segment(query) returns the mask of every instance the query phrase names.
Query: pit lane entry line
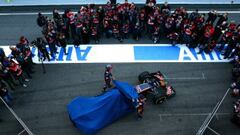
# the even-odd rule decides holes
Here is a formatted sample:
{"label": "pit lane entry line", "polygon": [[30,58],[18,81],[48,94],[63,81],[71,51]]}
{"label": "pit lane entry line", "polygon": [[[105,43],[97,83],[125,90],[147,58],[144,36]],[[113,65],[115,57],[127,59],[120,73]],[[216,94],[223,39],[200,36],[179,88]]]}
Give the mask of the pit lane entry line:
{"label": "pit lane entry line", "polygon": [[[0,16],[13,16],[11,15],[15,16],[30,15],[38,15],[39,12],[23,12],[21,13],[0,13]],[[223,14],[221,13],[226,13],[226,12],[230,14],[239,14],[240,12],[240,11],[236,10],[237,11],[217,11],[217,13]],[[52,12],[42,12],[43,15],[52,15]],[[210,12],[208,11],[199,11],[199,13],[205,13],[205,14]],[[187,11],[187,13],[191,13],[194,11]],[[63,14],[63,12],[60,12],[60,14]],[[171,11],[172,13],[175,11]],[[78,12],[74,12],[75,14]]]}
{"label": "pit lane entry line", "polygon": [[202,73],[201,77],[168,77],[164,74],[162,75],[166,78],[164,79],[171,80],[204,80],[208,79],[206,78],[204,73],[202,71]]}

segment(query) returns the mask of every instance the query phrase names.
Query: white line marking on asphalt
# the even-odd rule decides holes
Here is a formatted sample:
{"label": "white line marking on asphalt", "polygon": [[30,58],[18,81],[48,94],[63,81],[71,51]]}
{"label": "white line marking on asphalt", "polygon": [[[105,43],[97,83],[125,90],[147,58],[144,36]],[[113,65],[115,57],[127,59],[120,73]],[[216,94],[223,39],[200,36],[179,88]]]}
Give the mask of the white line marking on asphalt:
{"label": "white line marking on asphalt", "polygon": [[[164,116],[162,117],[166,116],[164,117],[177,116],[206,116],[210,114],[211,113],[176,113],[172,114],[159,114],[160,117]],[[218,117],[219,116],[231,115],[231,113],[217,113]]]}
{"label": "white line marking on asphalt", "polygon": [[[39,11],[39,12],[29,12],[15,13],[0,13],[0,16],[17,16],[32,15],[36,15],[40,12],[43,14],[44,15],[52,15],[52,12],[44,12]],[[240,11],[236,10],[237,11],[217,11],[217,13],[221,13],[222,14],[223,13],[227,13],[225,12],[232,14],[239,14],[240,12]],[[207,13],[210,11],[199,11],[199,13]],[[188,13],[192,13],[194,11],[187,11]],[[60,14],[63,14],[63,12],[60,12]],[[75,14],[78,12],[74,12]],[[172,13],[174,12],[173,10]]]}
{"label": "white line marking on asphalt", "polygon": [[[49,105],[49,103],[42,102],[34,102],[32,103],[27,104],[29,105]],[[50,103],[52,105],[66,105],[68,103],[55,102],[54,103]]]}
{"label": "white line marking on asphalt", "polygon": [[177,77],[175,78],[165,78],[168,80],[206,80],[202,77]]}
{"label": "white line marking on asphalt", "polygon": [[205,75],[202,71],[202,76],[204,80],[206,79]]}
{"label": "white line marking on asphalt", "polygon": [[167,77],[164,79],[171,80],[203,80],[207,79],[203,77],[205,76],[200,76],[202,77],[171,77],[173,78],[169,77]]}
{"label": "white line marking on asphalt", "polygon": [[202,71],[202,76],[200,77],[167,77],[164,73],[163,75],[165,79],[170,80],[205,80],[206,78],[204,73]]}
{"label": "white line marking on asphalt", "polygon": [[[175,117],[173,116],[178,117],[183,117],[198,116],[207,116],[211,114],[212,113],[176,113],[172,114],[160,114],[158,115],[161,122],[163,118],[161,117]],[[224,116],[231,115],[231,113],[217,113],[216,115],[220,116]]]}
{"label": "white line marking on asphalt", "polygon": [[220,135],[218,132],[208,126],[207,128],[217,135]]}
{"label": "white line marking on asphalt", "polygon": [[163,76],[164,78],[168,78],[167,77],[164,73]]}

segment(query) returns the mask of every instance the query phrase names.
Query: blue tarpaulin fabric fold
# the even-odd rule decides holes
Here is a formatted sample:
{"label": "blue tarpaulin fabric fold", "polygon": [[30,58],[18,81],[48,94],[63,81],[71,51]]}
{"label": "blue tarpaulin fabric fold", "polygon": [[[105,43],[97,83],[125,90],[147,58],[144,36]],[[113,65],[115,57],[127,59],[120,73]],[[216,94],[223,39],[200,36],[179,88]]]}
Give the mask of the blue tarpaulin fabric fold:
{"label": "blue tarpaulin fabric fold", "polygon": [[132,101],[133,106],[135,107],[139,104],[137,102],[138,96],[138,95],[135,89],[136,88],[133,88],[130,84],[126,82],[122,82],[114,80],[113,82],[120,92],[125,95],[128,99]]}
{"label": "blue tarpaulin fabric fold", "polygon": [[134,111],[134,107],[131,100],[130,101],[131,96],[137,97],[136,96],[137,93],[133,94],[135,92],[130,92],[135,89],[130,85],[127,83],[120,82],[118,81],[114,81],[116,87],[103,94],[99,96],[93,97],[79,97],[75,98],[72,102],[68,104],[67,108],[69,115],[70,119],[74,124],[82,133],[87,134],[93,134],[97,132],[104,127],[108,125],[125,115],[129,113]]}

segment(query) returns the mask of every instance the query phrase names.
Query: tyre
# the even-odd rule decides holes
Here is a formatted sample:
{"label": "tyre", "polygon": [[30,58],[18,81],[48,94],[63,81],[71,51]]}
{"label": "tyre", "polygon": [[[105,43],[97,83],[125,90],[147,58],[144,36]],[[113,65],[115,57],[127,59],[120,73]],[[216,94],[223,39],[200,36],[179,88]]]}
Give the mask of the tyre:
{"label": "tyre", "polygon": [[145,79],[150,78],[151,77],[149,72],[147,71],[142,72],[140,75],[139,73],[138,79],[140,83],[143,83]]}
{"label": "tyre", "polygon": [[153,99],[153,103],[155,104],[159,104],[163,103],[166,99],[166,97],[164,96],[155,96]]}

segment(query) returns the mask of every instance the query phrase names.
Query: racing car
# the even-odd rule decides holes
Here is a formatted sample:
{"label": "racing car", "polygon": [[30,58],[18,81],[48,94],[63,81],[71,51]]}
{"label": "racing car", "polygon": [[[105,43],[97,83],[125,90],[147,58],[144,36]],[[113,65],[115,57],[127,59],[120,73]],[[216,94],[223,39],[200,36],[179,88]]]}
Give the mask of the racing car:
{"label": "racing car", "polygon": [[82,133],[87,135],[94,134],[101,130],[103,128],[109,125],[115,121],[119,119],[132,112],[135,112],[143,108],[139,108],[139,100],[138,102],[139,97],[134,87],[126,82],[116,81],[118,80],[113,80],[113,83],[115,87],[99,95],[91,97],[85,97],[81,96],[77,97],[70,102],[67,107],[69,117],[75,127],[77,127]]}
{"label": "racing car", "polygon": [[170,85],[169,84],[164,77],[164,75],[159,71],[151,73],[147,71],[145,71],[140,74],[139,73],[138,79],[140,83],[140,84],[135,87],[136,90],[138,94],[142,94],[146,96],[151,98],[154,104],[160,104],[167,100],[168,99],[174,96],[175,96],[176,92],[174,88]]}

